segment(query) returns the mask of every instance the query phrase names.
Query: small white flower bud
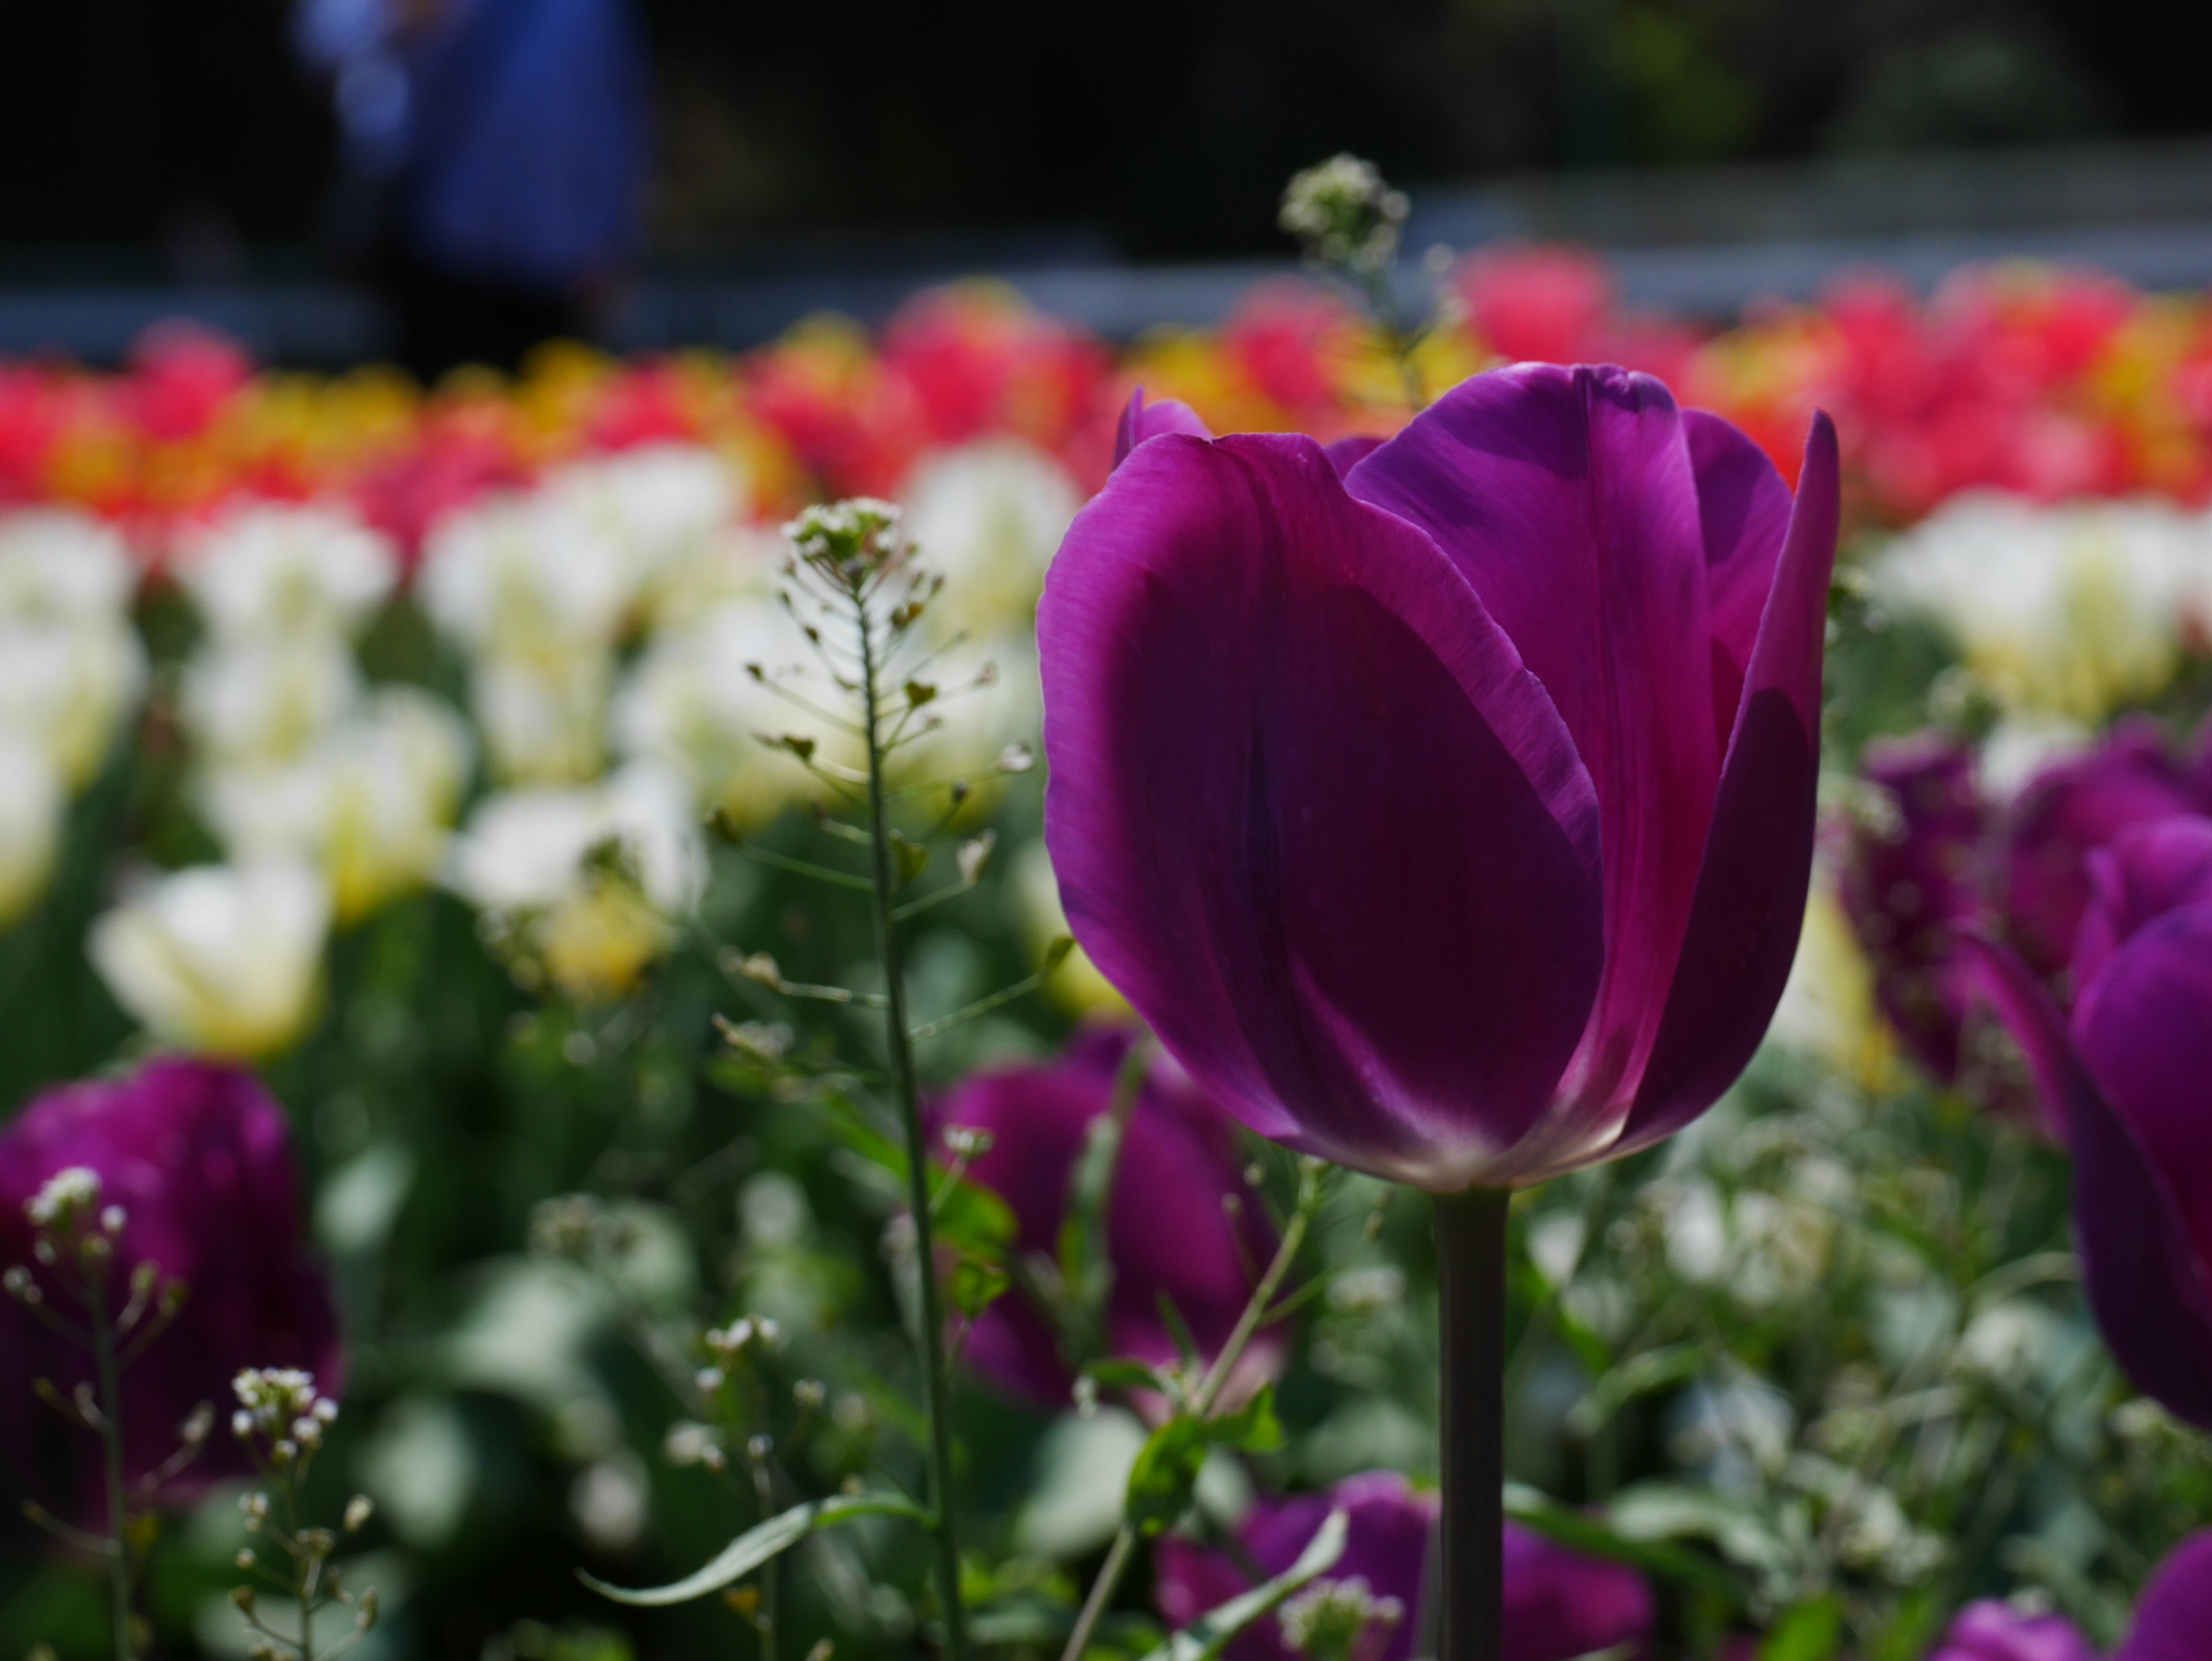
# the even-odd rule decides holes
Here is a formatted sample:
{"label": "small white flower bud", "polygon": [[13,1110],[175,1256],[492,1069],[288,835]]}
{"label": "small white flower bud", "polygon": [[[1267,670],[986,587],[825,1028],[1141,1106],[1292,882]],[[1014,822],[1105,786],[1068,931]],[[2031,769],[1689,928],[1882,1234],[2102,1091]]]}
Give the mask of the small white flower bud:
{"label": "small white flower bud", "polygon": [[242,1548],[236,1553],[233,1561],[235,1567],[241,1571],[252,1570],[258,1560],[255,1553],[250,1548]]}
{"label": "small white flower bud", "polygon": [[231,1421],[231,1427],[234,1435],[240,1439],[249,1439],[252,1435],[255,1427],[254,1415],[241,1409],[234,1412]]}
{"label": "small white flower bud", "polygon": [[118,1205],[111,1204],[104,1208],[100,1214],[100,1226],[103,1231],[111,1237],[119,1235],[125,1228],[127,1220],[127,1214],[124,1208]]}
{"label": "small white flower bud", "polygon": [[718,1391],[726,1381],[726,1376],[721,1368],[712,1366],[700,1368],[695,1375],[695,1385],[703,1394],[711,1395]]}
{"label": "small white flower bud", "polygon": [[348,1502],[343,1516],[343,1525],[348,1533],[358,1532],[371,1519],[374,1510],[374,1503],[366,1494],[357,1494]]}

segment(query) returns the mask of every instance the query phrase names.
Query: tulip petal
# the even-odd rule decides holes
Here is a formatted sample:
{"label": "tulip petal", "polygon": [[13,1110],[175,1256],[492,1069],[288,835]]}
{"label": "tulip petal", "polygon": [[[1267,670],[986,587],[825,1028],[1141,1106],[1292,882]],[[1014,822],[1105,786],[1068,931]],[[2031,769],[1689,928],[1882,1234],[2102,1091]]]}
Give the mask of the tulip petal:
{"label": "tulip petal", "polygon": [[1718,740],[1725,745],[1733,734],[1743,684],[1793,513],[1791,493],[1763,450],[1731,423],[1705,411],[1688,409],[1681,416],[1696,484],[1705,558],[1706,589],[1711,634],[1714,708]]}
{"label": "tulip petal", "polygon": [[1715,728],[1704,538],[1697,489],[1680,413],[1662,385],[1647,375],[1528,364],[1476,376],[1448,394],[1346,477],[1349,491],[1425,529],[1459,566],[1554,701],[1598,792],[1603,825],[1607,964],[1597,1006],[1562,1095],[1568,1103],[1546,1141],[1586,1152],[1610,1142],[1634,1096],[1679,954],[1713,808],[1722,750]]}
{"label": "tulip petal", "polygon": [[1808,438],[1799,490],[1763,615],[1719,786],[1692,905],[1658,1032],[1619,1148],[1623,1153],[1664,1138],[1704,1110],[1740,1074],[1761,1040],[1785,984],[1802,924],[1809,879],[1818,774],[1821,668],[1830,577],[1837,542],[1839,508],[1838,446],[1832,423],[1818,415]]}
{"label": "tulip petal", "polygon": [[1046,837],[1073,934],[1206,1092],[1256,1131],[1358,1168],[1438,1189],[1466,1186],[1540,1116],[1584,1026],[1602,965],[1598,814],[1595,792],[1553,703],[1453,564],[1417,529],[1349,497],[1310,439],[1255,435],[1206,444],[1171,435],[1140,446],[1075,523],[1049,575],[1038,615],[1048,760]]}
{"label": "tulip petal", "polygon": [[[1970,933],[1961,937],[1961,950],[1979,970],[1981,987],[2023,1050],[2050,1106],[2064,1124],[2075,1161],[2075,1214],[2087,1296],[2109,1348],[2137,1387],[2190,1422],[2212,1429],[2212,1293],[2176,1194],[2158,1165],[2159,1144],[2141,1132],[2140,1113],[2167,1134],[2177,1106],[2202,1123],[2201,1081],[2212,1051],[2203,1007],[2184,1016],[2182,1031],[2160,1033],[2157,1025],[2177,1013],[2149,975],[2130,972],[2138,947],[2116,958],[2100,983],[2112,1008],[2092,1029],[2086,1007],[2077,1022],[2087,1040],[2077,1050],[2054,1004],[2026,964],[2007,949]],[[2112,1068],[2118,1048],[2144,1043],[2153,1053],[2147,1062]],[[2161,1086],[2157,1073],[2191,1056],[2196,1068]],[[2154,926],[2163,931],[2180,918],[2197,918],[2197,930],[2212,938],[2212,912],[2199,911]],[[2125,1007],[2137,995],[2156,1005],[2156,1013]],[[2146,954],[2140,967],[2154,969],[2160,959]]]}
{"label": "tulip petal", "polygon": [[1339,478],[1343,478],[1355,466],[1378,448],[1385,441],[1374,435],[1357,435],[1334,441],[1324,447],[1324,452]]}
{"label": "tulip petal", "polygon": [[1206,424],[1188,405],[1176,399],[1147,400],[1140,386],[1133,392],[1117,422],[1113,466],[1118,468],[1133,449],[1147,439],[1164,433],[1181,433],[1207,440],[1212,435]]}
{"label": "tulip petal", "polygon": [[2075,940],[2070,977],[2078,994],[2085,991],[2113,954],[2144,926],[2170,911],[2212,900],[2212,819],[2191,817],[2132,826],[2120,833],[2107,848],[2094,850],[2086,857],[2091,897]]}
{"label": "tulip petal", "polygon": [[2212,1529],[2191,1535],[2166,1555],[2140,1596],[2129,1636],[2112,1661],[2203,1661],[2209,1634],[2212,1634]]}

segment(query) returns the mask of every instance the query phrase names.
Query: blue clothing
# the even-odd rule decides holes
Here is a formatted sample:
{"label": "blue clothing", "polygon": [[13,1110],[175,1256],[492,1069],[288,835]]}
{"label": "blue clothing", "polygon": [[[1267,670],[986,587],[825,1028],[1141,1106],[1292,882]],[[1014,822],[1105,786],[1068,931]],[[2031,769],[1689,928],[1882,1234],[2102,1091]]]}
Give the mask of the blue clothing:
{"label": "blue clothing", "polygon": [[649,80],[646,58],[625,0],[447,0],[424,27],[402,29],[392,0],[306,0],[295,27],[301,55],[332,71],[352,167],[385,186],[389,230],[406,258],[449,277],[561,294],[621,265],[636,249],[648,155]]}

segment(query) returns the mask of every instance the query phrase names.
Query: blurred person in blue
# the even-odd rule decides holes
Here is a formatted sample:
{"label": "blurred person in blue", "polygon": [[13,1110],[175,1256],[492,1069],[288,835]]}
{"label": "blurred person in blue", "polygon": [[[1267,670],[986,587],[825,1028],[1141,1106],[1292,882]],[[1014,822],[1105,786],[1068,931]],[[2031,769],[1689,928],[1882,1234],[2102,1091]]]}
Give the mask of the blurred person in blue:
{"label": "blurred person in blue", "polygon": [[396,356],[426,380],[471,362],[512,368],[532,346],[550,338],[588,338],[638,246],[648,155],[650,79],[646,54],[627,0],[301,0],[293,21],[299,55],[331,82],[344,159],[338,229],[397,314]]}

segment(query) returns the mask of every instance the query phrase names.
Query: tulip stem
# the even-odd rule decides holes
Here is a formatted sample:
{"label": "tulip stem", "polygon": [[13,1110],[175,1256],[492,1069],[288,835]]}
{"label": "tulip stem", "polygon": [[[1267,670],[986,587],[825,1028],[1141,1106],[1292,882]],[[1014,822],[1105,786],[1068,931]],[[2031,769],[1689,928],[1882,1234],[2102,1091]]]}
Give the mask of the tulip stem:
{"label": "tulip stem", "polygon": [[904,1136],[920,1300],[919,1354],[924,1406],[930,1427],[929,1482],[948,1661],[966,1661],[967,1640],[954,1505],[952,1435],[940,1295],[936,1277],[927,1145],[920,1113],[917,1081],[909,1035],[899,938],[893,917],[897,886],[885,808],[878,652],[866,597],[854,592],[867,769],[867,795],[874,935],[884,983],[885,1044]]}
{"label": "tulip stem", "polygon": [[1437,1661],[1498,1661],[1503,1652],[1503,1482],[1505,1272],[1509,1189],[1474,1189],[1460,1195],[1435,1196],[1441,1339],[1442,1506],[1440,1599],[1442,1621]]}

